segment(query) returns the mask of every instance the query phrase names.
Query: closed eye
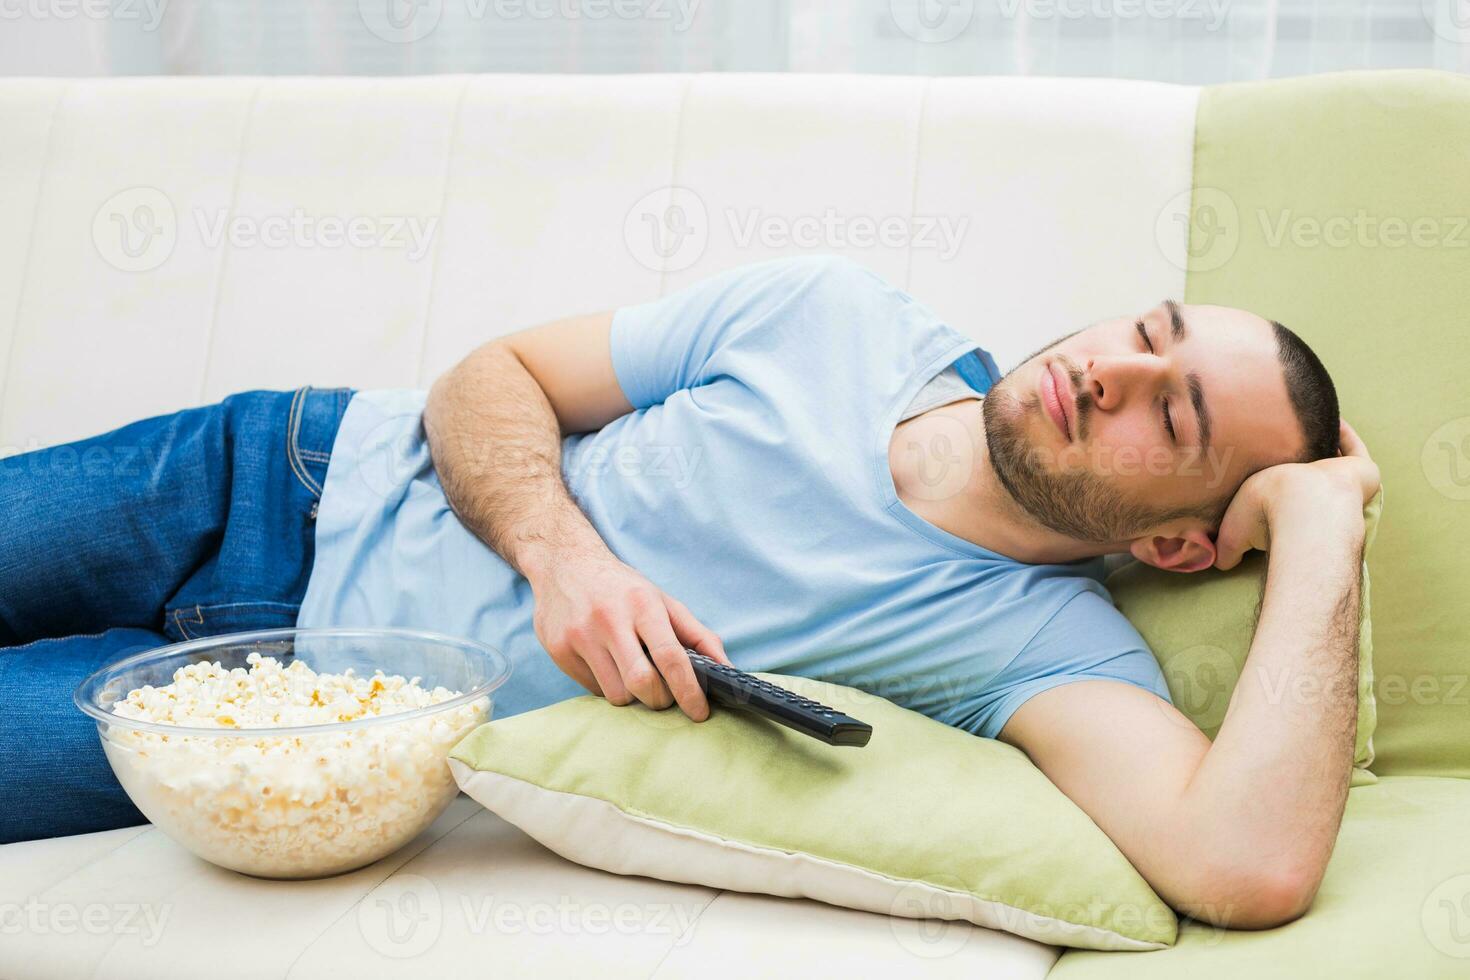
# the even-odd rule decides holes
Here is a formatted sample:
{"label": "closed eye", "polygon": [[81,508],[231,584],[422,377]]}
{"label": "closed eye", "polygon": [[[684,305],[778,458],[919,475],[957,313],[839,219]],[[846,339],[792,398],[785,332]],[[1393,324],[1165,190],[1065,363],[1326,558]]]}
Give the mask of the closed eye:
{"label": "closed eye", "polygon": [[[1163,426],[1171,442],[1177,442],[1176,434],[1167,399],[1164,399],[1162,405]],[[1148,335],[1143,322],[1140,318],[1135,324],[1137,331],[1149,353],[1155,353],[1155,349]]]}
{"label": "closed eye", "polygon": [[1137,331],[1141,338],[1146,348],[1149,353],[1154,353],[1154,348],[1145,328],[1144,322],[1140,319],[1135,324]]}

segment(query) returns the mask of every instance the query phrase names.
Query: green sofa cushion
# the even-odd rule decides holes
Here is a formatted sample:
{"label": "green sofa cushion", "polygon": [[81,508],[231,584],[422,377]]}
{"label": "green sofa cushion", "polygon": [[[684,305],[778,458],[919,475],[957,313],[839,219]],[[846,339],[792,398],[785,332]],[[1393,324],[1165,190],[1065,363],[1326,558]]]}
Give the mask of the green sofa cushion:
{"label": "green sofa cushion", "polygon": [[1371,557],[1377,708],[1375,773],[1470,775],[1470,617],[1463,615],[1470,584],[1470,324],[1470,78],[1442,73],[1408,71],[1342,74],[1206,88],[1198,109],[1187,302],[1238,305],[1281,321],[1312,343],[1336,378],[1344,414],[1363,437],[1380,466],[1391,504]]}
{"label": "green sofa cushion", "polygon": [[[1161,570],[1134,561],[1112,573],[1106,582],[1115,603],[1140,632],[1159,661],[1174,705],[1212,739],[1217,733],[1250,651],[1267,570],[1267,555],[1255,551],[1229,572],[1209,571],[1186,575]],[[1373,685],[1373,646],[1370,603],[1370,578],[1365,567],[1362,584],[1358,660],[1358,701],[1354,785],[1370,783],[1376,713]],[[1381,489],[1365,509],[1365,554],[1370,552],[1382,510],[1383,496]],[[1319,692],[1304,687],[1303,696],[1317,696]]]}
{"label": "green sofa cushion", "polygon": [[1351,789],[1339,840],[1315,904],[1306,916],[1281,928],[1257,932],[1232,931],[1192,922],[1182,923],[1178,943],[1171,949],[1141,954],[1066,953],[1049,975],[1049,980],[1244,980],[1301,980],[1305,978],[1412,978],[1416,980],[1461,980],[1470,974],[1470,809],[1470,781],[1441,778],[1381,776],[1376,784]]}
{"label": "green sofa cushion", "polygon": [[864,748],[835,748],[743,712],[717,709],[705,723],[694,724],[675,710],[657,712],[585,696],[483,725],[452,750],[451,767],[466,793],[564,857],[605,870],[737,890],[800,897],[906,917],[966,920],[1055,944],[1111,949],[1156,949],[1174,941],[1177,920],[1101,830],[1019,751],[1003,743],[973,736],[864,692],[802,678],[770,675],[771,680],[874,725],[872,741]]}

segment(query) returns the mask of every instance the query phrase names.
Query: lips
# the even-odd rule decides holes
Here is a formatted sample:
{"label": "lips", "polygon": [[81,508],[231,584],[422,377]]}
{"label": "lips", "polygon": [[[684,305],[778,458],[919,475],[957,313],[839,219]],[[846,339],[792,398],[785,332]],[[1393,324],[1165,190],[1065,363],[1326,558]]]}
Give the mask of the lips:
{"label": "lips", "polygon": [[1072,419],[1075,415],[1075,401],[1070,415],[1066,404],[1071,398],[1071,387],[1066,375],[1060,372],[1054,362],[1047,362],[1041,381],[1042,404],[1048,416],[1061,434],[1070,442],[1072,438]]}

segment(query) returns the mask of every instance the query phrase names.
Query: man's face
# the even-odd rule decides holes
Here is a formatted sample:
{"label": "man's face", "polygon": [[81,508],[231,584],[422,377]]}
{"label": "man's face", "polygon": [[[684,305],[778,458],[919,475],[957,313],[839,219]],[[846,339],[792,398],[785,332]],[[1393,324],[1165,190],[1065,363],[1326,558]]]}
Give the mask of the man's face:
{"label": "man's face", "polygon": [[1103,321],[1061,339],[1029,358],[999,382],[983,401],[987,441],[997,476],[1023,508],[1042,524],[1077,540],[1096,543],[1130,541],[1227,499],[1252,471],[1298,457],[1305,443],[1288,396],[1271,324],[1254,314],[1221,306],[1179,306],[1166,302],[1145,313]]}

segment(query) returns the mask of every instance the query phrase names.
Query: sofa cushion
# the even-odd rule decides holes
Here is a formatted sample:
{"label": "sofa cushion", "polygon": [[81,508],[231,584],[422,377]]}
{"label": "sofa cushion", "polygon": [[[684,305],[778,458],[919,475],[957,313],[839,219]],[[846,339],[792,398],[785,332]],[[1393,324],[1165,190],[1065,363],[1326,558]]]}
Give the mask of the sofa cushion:
{"label": "sofa cushion", "polygon": [[867,693],[803,678],[771,675],[771,680],[873,725],[873,740],[863,748],[829,746],[745,712],[716,709],[705,723],[694,724],[677,711],[655,712],[636,704],[621,708],[589,695],[483,725],[451,751],[451,767],[464,791],[562,856],[604,870],[736,890],[799,897],[898,916],[967,921],[1054,944],[1106,949],[1155,949],[1173,941],[1176,919],[1108,838],[1018,750],[997,741],[975,737]]}
{"label": "sofa cushion", "polygon": [[1371,557],[1378,722],[1376,773],[1470,775],[1470,619],[1462,614],[1470,579],[1470,454],[1470,348],[1464,339],[1470,298],[1470,77],[1430,72],[1380,72],[1332,75],[1205,89],[1198,110],[1188,302],[1239,305],[1285,323],[1315,348],[1337,381],[1342,409],[1378,461],[1391,503]]}
{"label": "sofa cushion", "polygon": [[1182,923],[1178,943],[1173,948],[1144,955],[1067,952],[1048,980],[1176,980],[1182,976],[1194,980],[1299,980],[1304,977],[1399,977],[1427,980],[1462,978],[1470,974],[1470,834],[1470,781],[1441,777],[1380,777],[1376,784],[1350,789],[1344,822],[1329,868],[1314,905],[1304,917],[1281,928],[1257,932],[1231,931],[1192,922]]}
{"label": "sofa cushion", "polygon": [[[1213,740],[1217,733],[1250,652],[1267,570],[1267,555],[1254,551],[1232,570],[1186,575],[1160,570],[1136,561],[1121,567],[1108,578],[1107,585],[1116,605],[1140,632],[1159,661],[1174,705]],[[1365,562],[1362,584],[1358,650],[1358,703],[1353,785],[1371,783],[1376,709],[1373,688],[1373,646],[1370,607],[1370,581]],[[1381,489],[1364,509],[1366,553],[1371,549],[1384,502]],[[1291,692],[1277,687],[1279,679],[1259,675],[1258,682],[1285,695]],[[1322,696],[1324,692],[1305,686],[1296,689],[1302,697]]]}

